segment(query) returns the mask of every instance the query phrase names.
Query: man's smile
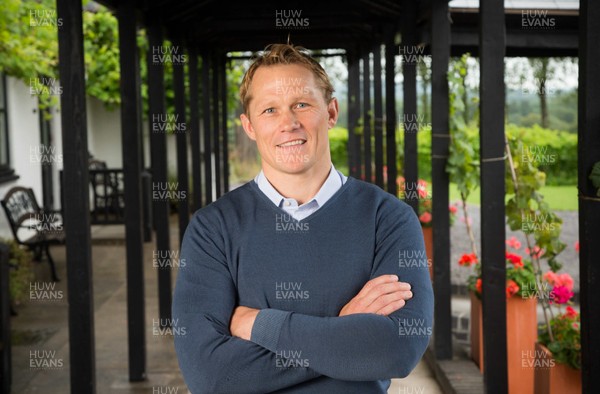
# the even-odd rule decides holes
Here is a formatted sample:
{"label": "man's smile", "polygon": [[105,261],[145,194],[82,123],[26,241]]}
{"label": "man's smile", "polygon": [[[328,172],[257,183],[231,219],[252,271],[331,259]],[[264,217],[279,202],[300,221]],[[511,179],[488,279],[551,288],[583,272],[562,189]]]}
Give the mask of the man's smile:
{"label": "man's smile", "polygon": [[276,146],[280,148],[288,147],[292,146],[301,145],[307,142],[305,141],[307,140],[299,139],[293,139],[295,140],[288,141],[284,143],[277,145]]}

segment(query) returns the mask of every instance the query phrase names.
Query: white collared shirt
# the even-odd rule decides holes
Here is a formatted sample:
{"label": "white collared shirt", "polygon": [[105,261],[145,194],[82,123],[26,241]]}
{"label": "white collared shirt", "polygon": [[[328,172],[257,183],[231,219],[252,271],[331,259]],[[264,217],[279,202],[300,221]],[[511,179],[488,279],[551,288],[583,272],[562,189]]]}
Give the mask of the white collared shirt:
{"label": "white collared shirt", "polygon": [[287,198],[281,195],[271,184],[261,170],[254,180],[261,191],[278,207],[282,209],[296,220],[301,220],[307,217],[316,211],[321,207],[340,189],[347,179],[341,172],[337,171],[332,163],[330,172],[327,178],[318,192],[311,200],[301,205],[293,198]]}

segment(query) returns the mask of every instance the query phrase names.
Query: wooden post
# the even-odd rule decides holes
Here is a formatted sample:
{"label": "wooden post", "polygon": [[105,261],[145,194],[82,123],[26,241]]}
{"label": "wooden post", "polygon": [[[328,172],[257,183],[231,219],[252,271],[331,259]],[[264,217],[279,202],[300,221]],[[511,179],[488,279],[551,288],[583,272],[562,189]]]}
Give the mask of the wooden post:
{"label": "wooden post", "polygon": [[505,194],[505,143],[504,130],[505,98],[504,75],[505,27],[504,4],[503,0],[490,0],[480,2],[480,114],[481,211],[482,275],[482,296],[484,347],[484,381],[487,392],[506,393],[508,389],[506,324],[506,311],[505,210],[504,198]]}
{"label": "wooden post", "polygon": [[[163,44],[162,26],[153,14],[149,14],[147,18],[147,29],[149,49],[147,57],[148,83],[148,105],[150,128],[150,142],[152,177],[153,190],[167,184],[168,180],[167,169],[167,138],[161,119],[165,114],[164,65],[160,62],[154,62],[154,52],[159,52]],[[156,253],[167,253],[170,249],[169,201],[165,199],[153,199],[153,215],[155,223],[156,239]],[[161,322],[171,318],[171,276],[169,270],[159,269],[157,274],[158,278],[159,306],[159,315]]]}
{"label": "wooden post", "polygon": [[349,170],[350,176],[360,178],[360,165],[359,156],[360,154],[359,139],[356,134],[356,129],[358,125],[359,116],[360,94],[360,74],[359,59],[355,50],[347,50],[348,72],[348,148]]}
{"label": "wooden post", "polygon": [[597,304],[600,299],[600,249],[597,244],[600,239],[600,198],[589,177],[594,164],[600,162],[600,93],[600,74],[597,69],[600,62],[600,52],[597,47],[600,40],[600,27],[597,22],[600,17],[600,5],[597,1],[581,0],[580,5],[579,67],[578,118],[578,174],[579,208],[580,268],[581,322],[582,380],[583,393],[600,392],[600,360],[597,355],[600,351],[600,339],[598,335],[600,328],[600,315]]}
{"label": "wooden post", "polygon": [[192,193],[193,199],[191,203],[192,211],[195,211],[202,207],[202,183],[200,134],[199,97],[198,59],[198,53],[196,47],[192,44],[189,48],[189,61],[188,65],[189,83],[190,111],[190,120],[189,125],[191,153],[192,173]]}
{"label": "wooden post", "polygon": [[364,157],[364,173],[365,181],[372,182],[372,146],[371,141],[372,131],[371,122],[372,124],[371,111],[371,83],[370,52],[367,48],[362,56],[363,72],[363,133]]}
{"label": "wooden post", "polygon": [[406,192],[404,201],[411,206],[417,215],[419,215],[419,196],[417,188],[418,180],[417,134],[420,126],[417,120],[417,86],[416,79],[417,62],[423,60],[418,60],[417,49],[417,33],[416,29],[417,13],[417,3],[413,1],[408,1],[404,3],[406,7],[403,19],[402,30],[402,41],[400,49],[400,53],[402,60],[402,72],[404,77],[403,88],[403,119],[402,119],[404,142],[404,158],[403,175],[405,179],[405,184]]}
{"label": "wooden post", "polygon": [[223,170],[222,174],[223,178],[223,193],[227,193],[229,190],[229,166],[228,162],[229,158],[228,147],[228,121],[227,123],[228,115],[228,101],[227,78],[227,60],[225,55],[224,55],[221,62],[222,72],[219,74],[221,78],[221,98],[222,112],[221,110],[223,135],[222,138],[222,152]]}
{"label": "wooden post", "polygon": [[[184,64],[181,62],[173,62],[173,75],[175,110],[177,117],[177,122],[186,125],[185,131],[178,131],[176,135],[177,161],[177,176],[178,182],[177,187],[177,191],[186,193],[179,193],[178,204],[178,210],[179,236],[181,242],[189,222],[189,218],[190,212],[188,195],[189,191],[188,149],[188,131],[186,119],[186,104],[184,74]],[[183,46],[178,44],[176,53],[183,54],[184,52]]]}
{"label": "wooden post", "polygon": [[397,122],[396,124],[395,77],[395,57],[397,52],[397,48],[395,44],[395,29],[388,26],[385,36],[385,71],[386,79],[385,83],[386,107],[386,148],[387,170],[387,191],[395,196],[398,196],[398,187],[396,181],[398,175],[397,162],[397,154],[396,137],[395,135]]}
{"label": "wooden post", "polygon": [[57,16],[64,24],[58,29],[59,69],[62,92],[60,99],[61,103],[61,120],[63,155],[63,199],[69,201],[69,209],[65,210],[63,217],[66,236],[66,250],[69,333],[70,383],[72,393],[96,393],[93,284],[89,204],[89,182],[86,105],[82,12],[82,2],[57,0]]}
{"label": "wooden post", "polygon": [[129,375],[130,381],[142,381],[146,379],[146,358],[145,335],[146,327],[145,316],[142,221],[141,152],[140,140],[139,107],[139,67],[135,1],[127,0],[118,4],[117,14],[119,27],[119,39],[121,82],[121,124],[124,183],[127,277],[128,330],[129,358]]}
{"label": "wooden post", "polygon": [[374,144],[375,180],[375,184],[383,189],[384,187],[384,172],[383,168],[384,158],[383,135],[383,118],[382,95],[382,84],[381,49],[381,45],[378,41],[373,49],[373,80],[374,91],[373,95],[374,101]]}
{"label": "wooden post", "polygon": [[432,82],[431,88],[432,106],[432,189],[434,198],[432,202],[433,218],[433,253],[435,260],[433,267],[434,272],[435,304],[435,324],[434,339],[436,359],[451,359],[453,354],[452,349],[451,282],[450,257],[450,228],[448,207],[449,203],[449,176],[446,170],[447,161],[449,153],[449,91],[447,74],[450,52],[450,26],[448,16],[448,2],[444,0],[434,0],[432,4],[432,30],[431,34]]}
{"label": "wooden post", "polygon": [[203,110],[202,114],[203,118],[203,135],[204,139],[203,144],[204,153],[205,191],[205,204],[208,205],[213,201],[212,192],[212,185],[213,181],[212,176],[212,150],[211,135],[212,127],[211,116],[210,73],[211,62],[209,52],[204,52],[202,58],[202,84]]}
{"label": "wooden post", "polygon": [[221,195],[221,156],[220,152],[221,148],[220,105],[219,85],[220,79],[219,75],[221,70],[220,71],[219,57],[217,53],[212,53],[212,102],[213,120],[212,124],[213,142],[215,181],[215,192],[217,200]]}

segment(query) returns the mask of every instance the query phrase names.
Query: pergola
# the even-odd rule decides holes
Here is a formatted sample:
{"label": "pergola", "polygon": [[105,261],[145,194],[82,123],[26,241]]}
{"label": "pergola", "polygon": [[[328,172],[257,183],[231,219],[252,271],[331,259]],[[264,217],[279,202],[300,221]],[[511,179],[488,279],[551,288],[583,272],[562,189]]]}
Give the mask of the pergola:
{"label": "pergola", "polygon": [[[178,209],[180,235],[185,230],[191,211],[211,202],[228,190],[226,76],[227,54],[234,51],[256,51],[273,42],[284,42],[291,31],[292,41],[311,49],[343,49],[348,68],[349,175],[374,179],[376,184],[397,195],[395,57],[401,48],[424,46],[432,58],[432,169],[435,260],[434,285],[436,296],[433,353],[437,360],[452,360],[449,220],[448,216],[449,178],[445,170],[449,149],[449,107],[447,74],[449,58],[468,51],[480,57],[481,175],[482,254],[483,268],[484,381],[487,392],[507,392],[505,268],[504,157],[504,56],[579,56],[579,193],[583,387],[585,392],[600,392],[600,360],[592,355],[600,352],[600,340],[591,334],[600,331],[600,314],[592,309],[592,301],[600,299],[600,248],[592,248],[592,241],[600,239],[600,205],[588,176],[594,162],[600,160],[600,90],[600,74],[593,70],[600,62],[600,25],[600,2],[581,0],[579,13],[556,11],[557,27],[553,32],[519,29],[519,12],[505,11],[503,0],[482,0],[479,8],[467,6],[449,11],[448,0],[350,0],[339,4],[315,1],[277,3],[261,0],[252,2],[136,0],[102,0],[118,16],[121,77],[121,117],[125,196],[129,356],[129,380],[145,380],[146,370],[141,179],[142,169],[140,83],[140,61],[148,61],[148,118],[165,112],[164,66],[150,59],[139,59],[136,38],[138,25],[146,27],[150,48],[161,47],[165,38],[184,50],[189,58],[187,76],[183,64],[173,64],[176,114],[189,125],[189,132],[177,134],[177,172],[180,190],[193,190],[193,200],[181,199]],[[88,161],[81,1],[57,0],[58,17],[65,22],[59,33],[60,78],[64,93],[61,97],[64,163],[64,197],[69,203],[64,212],[67,247],[71,391],[92,393],[96,391],[92,275],[88,188]],[[415,121],[417,109],[416,64],[403,63],[403,118]],[[167,182],[166,134],[150,134],[152,182]],[[153,202],[157,251],[169,250],[168,202]],[[408,185],[418,183],[416,133],[404,134],[404,176]],[[171,269],[162,269],[158,270],[160,322],[171,318]],[[276,25],[277,12],[299,10],[302,18],[308,18],[308,26],[289,28]],[[362,116],[365,126],[361,135],[355,132]],[[188,165],[187,147],[191,145],[191,169]],[[381,44],[384,48],[385,67],[382,71]],[[418,200],[406,201],[417,210]],[[190,120],[185,120],[188,100]],[[184,87],[188,78],[189,98]],[[197,69],[201,58],[201,76]]]}

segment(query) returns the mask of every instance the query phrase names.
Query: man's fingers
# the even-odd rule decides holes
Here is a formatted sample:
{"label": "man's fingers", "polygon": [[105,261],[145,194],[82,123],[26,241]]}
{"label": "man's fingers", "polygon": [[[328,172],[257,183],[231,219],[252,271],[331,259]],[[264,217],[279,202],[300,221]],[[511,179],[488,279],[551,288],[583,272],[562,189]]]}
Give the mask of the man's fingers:
{"label": "man's fingers", "polygon": [[398,282],[399,279],[397,275],[382,275],[368,281],[357,295],[359,296],[363,296],[375,287],[381,284],[389,283]]}
{"label": "man's fingers", "polygon": [[404,307],[406,302],[402,299],[400,299],[389,304],[377,311],[376,313],[380,315],[387,316],[396,311]]}
{"label": "man's fingers", "polygon": [[379,297],[371,303],[368,308],[368,312],[375,313],[388,305],[401,300],[405,301],[412,298],[412,291],[397,291],[392,293],[386,294]]}
{"label": "man's fingers", "polygon": [[410,285],[406,283],[400,282],[393,282],[391,283],[386,283],[380,284],[373,288],[361,297],[364,305],[367,306],[371,305],[375,300],[384,295],[401,291],[410,291]]}

